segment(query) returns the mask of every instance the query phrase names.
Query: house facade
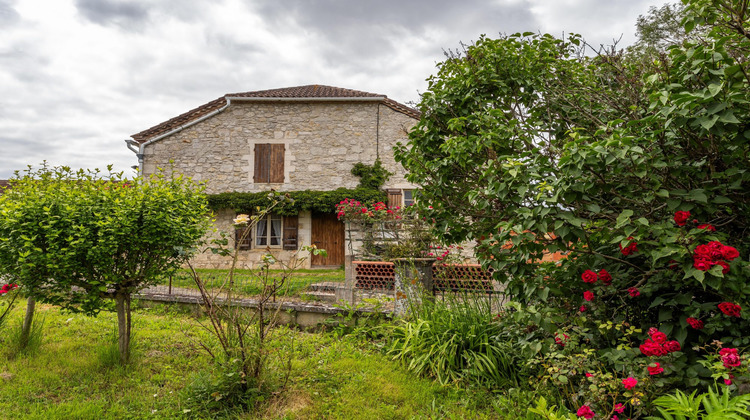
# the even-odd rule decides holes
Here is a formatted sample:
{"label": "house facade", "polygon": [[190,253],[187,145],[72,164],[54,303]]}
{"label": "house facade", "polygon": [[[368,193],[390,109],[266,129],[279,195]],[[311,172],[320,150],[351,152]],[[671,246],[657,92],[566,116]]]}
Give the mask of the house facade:
{"label": "house facade", "polygon": [[[394,160],[393,149],[397,142],[407,142],[408,132],[418,121],[418,112],[383,95],[319,85],[229,94],[134,135],[127,142],[130,149],[137,153],[141,173],[147,177],[159,168],[175,170],[205,184],[208,195],[228,192],[301,191],[305,190],[322,191],[357,187],[359,178],[351,174],[352,167],[359,162],[371,165],[378,159],[391,174],[384,187],[389,192],[389,205],[402,205],[410,202],[414,186],[405,181],[403,167]],[[337,219],[333,208],[328,212],[302,211],[295,216],[268,215],[239,246],[239,266],[249,268],[257,264],[268,248],[281,260],[290,258],[300,246],[313,244],[328,251],[328,257],[313,256],[306,261],[307,267],[343,265],[346,252],[344,225]],[[199,267],[224,268],[231,264],[231,259],[204,252],[193,260]],[[234,232],[232,220],[236,215],[232,209],[217,209],[215,225],[219,231]]]}

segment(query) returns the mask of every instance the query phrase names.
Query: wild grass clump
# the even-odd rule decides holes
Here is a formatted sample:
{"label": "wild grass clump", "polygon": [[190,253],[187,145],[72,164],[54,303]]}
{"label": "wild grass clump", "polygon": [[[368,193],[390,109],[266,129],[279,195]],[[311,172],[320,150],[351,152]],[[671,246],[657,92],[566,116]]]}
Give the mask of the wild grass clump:
{"label": "wild grass clump", "polygon": [[426,300],[414,311],[415,317],[393,328],[391,343],[387,352],[395,360],[400,360],[409,370],[418,374],[435,377],[441,383],[462,382],[494,388],[501,388],[515,386],[522,382],[522,372],[526,364],[513,349],[511,342],[503,339],[503,329],[493,315],[489,298],[466,295],[456,295],[443,301],[432,301]]}
{"label": "wild grass clump", "polygon": [[6,337],[7,341],[6,351],[9,358],[32,355],[38,352],[43,343],[43,330],[45,321],[44,317],[37,317],[32,323],[27,335],[23,330],[23,319],[16,326],[8,328]]}

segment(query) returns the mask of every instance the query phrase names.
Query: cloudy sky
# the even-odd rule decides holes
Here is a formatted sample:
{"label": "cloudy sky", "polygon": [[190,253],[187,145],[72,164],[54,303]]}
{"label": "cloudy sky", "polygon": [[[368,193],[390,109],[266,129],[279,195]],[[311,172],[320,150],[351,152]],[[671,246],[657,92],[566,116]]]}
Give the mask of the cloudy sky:
{"label": "cloudy sky", "polygon": [[312,84],[323,84],[383,94],[403,103],[416,102],[445,50],[454,49],[485,34],[490,36],[521,31],[539,31],[560,35],[571,32],[581,33],[593,45],[608,44],[619,37],[623,46],[633,42],[636,17],[667,1],[639,0],[377,0],[33,0],[0,0],[0,179],[9,178],[15,170],[46,161],[54,165],[93,168],[110,164],[129,174],[136,160],[123,141],[129,136],[218,97],[230,93]]}

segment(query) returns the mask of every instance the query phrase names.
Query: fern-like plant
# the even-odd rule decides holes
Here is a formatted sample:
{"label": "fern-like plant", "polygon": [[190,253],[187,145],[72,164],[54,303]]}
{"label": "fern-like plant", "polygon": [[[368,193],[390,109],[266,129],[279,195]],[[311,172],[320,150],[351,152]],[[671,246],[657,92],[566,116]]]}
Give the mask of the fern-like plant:
{"label": "fern-like plant", "polygon": [[714,387],[710,387],[707,393],[698,394],[694,390],[689,396],[679,389],[673,394],[663,396],[655,400],[654,403],[661,417],[649,417],[649,419],[682,420],[718,420],[722,419],[733,420],[741,420],[750,418],[750,394],[731,397],[730,391],[725,387],[721,393]]}

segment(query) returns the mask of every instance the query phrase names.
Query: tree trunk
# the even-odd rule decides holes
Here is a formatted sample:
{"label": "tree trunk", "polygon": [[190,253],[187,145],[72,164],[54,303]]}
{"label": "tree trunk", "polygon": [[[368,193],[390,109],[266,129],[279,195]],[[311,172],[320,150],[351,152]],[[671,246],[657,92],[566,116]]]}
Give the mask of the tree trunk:
{"label": "tree trunk", "polygon": [[27,299],[27,306],[24,319],[22,326],[21,337],[21,348],[24,348],[28,345],[31,328],[32,326],[35,309],[35,298],[30,296]]}
{"label": "tree trunk", "polygon": [[120,355],[121,364],[126,364],[129,360],[130,353],[129,349],[131,333],[130,294],[118,294],[115,296],[116,304],[116,308],[118,320],[118,344]]}

